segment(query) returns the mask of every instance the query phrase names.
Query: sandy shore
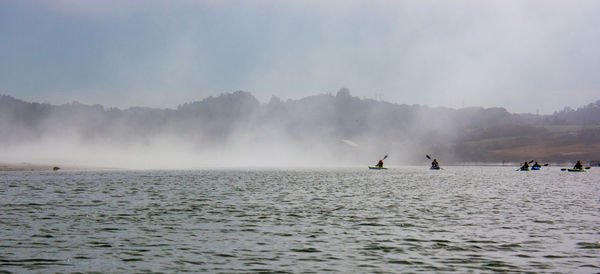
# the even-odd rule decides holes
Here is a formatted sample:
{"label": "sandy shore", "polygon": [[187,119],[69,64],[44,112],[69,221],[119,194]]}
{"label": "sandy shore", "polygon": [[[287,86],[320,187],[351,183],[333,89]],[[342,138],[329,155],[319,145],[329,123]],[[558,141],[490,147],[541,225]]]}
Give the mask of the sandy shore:
{"label": "sandy shore", "polygon": [[12,163],[0,162],[0,172],[13,171],[58,171],[65,170],[69,171],[76,170],[102,170],[113,169],[115,168],[90,167],[66,165],[68,166],[58,165],[41,164],[29,163]]}
{"label": "sandy shore", "polygon": [[43,165],[27,163],[0,163],[0,171],[38,171],[49,170],[53,170],[54,166],[47,165]]}

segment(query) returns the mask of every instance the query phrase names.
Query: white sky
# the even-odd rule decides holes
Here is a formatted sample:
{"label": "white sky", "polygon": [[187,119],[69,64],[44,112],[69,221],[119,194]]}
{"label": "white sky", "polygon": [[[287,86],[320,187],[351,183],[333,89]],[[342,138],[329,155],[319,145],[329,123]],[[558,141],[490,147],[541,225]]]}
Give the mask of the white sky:
{"label": "white sky", "polygon": [[335,93],[340,87],[347,87],[355,97],[376,98],[398,103],[456,107],[466,106],[505,107],[511,112],[550,113],[566,106],[577,107],[600,99],[600,1],[505,0],[473,1],[193,1],[40,0],[0,0],[0,94],[8,94],[24,100],[60,104],[76,100],[83,103],[122,107],[135,106],[170,107],[226,92],[249,91],[264,103],[273,95],[286,99],[294,99],[321,93]]}

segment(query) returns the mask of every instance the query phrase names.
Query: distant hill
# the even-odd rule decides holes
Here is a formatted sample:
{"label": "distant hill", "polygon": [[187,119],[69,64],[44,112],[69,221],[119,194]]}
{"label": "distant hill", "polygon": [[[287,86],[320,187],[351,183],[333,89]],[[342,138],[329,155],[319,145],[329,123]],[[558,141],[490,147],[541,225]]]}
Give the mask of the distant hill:
{"label": "distant hill", "polygon": [[577,109],[566,108],[551,115],[515,114],[509,113],[503,108],[469,108],[457,109],[399,104],[353,97],[347,89],[341,89],[336,95],[324,94],[284,101],[274,96],[267,104],[261,104],[251,93],[239,91],[184,104],[175,109],[163,109],[134,107],[126,109],[106,108],[100,105],[86,105],[75,102],[62,105],[55,105],[26,102],[6,95],[0,96],[0,140],[4,147],[20,144],[28,144],[48,140],[73,140],[91,147],[103,144],[119,148],[148,145],[149,149],[156,145],[156,140],[168,140],[174,145],[185,144],[187,150],[199,153],[210,151],[228,151],[230,156],[241,150],[249,150],[254,155],[268,149],[284,158],[286,149],[291,148],[289,158],[298,157],[349,164],[376,160],[374,155],[393,154],[399,164],[423,164],[425,153],[439,158],[442,163],[483,162],[497,163],[506,162],[520,162],[531,159],[547,162],[571,162],[577,160],[591,161],[600,159],[600,100]]}

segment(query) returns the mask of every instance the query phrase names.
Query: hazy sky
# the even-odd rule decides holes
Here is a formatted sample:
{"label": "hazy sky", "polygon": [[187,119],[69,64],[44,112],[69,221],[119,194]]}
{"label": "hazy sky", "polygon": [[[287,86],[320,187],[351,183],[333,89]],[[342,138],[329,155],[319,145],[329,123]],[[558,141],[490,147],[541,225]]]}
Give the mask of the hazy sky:
{"label": "hazy sky", "polygon": [[239,90],[249,91],[264,103],[273,95],[288,100],[321,93],[335,93],[341,87],[348,87],[355,97],[376,98],[399,103],[454,107],[469,106],[502,106],[513,112],[550,113],[566,106],[577,107],[600,99],[600,1],[503,0],[495,1],[281,1],[221,1],[25,0],[2,0],[0,4],[0,93],[27,100],[60,104],[76,100],[84,103],[123,107],[133,106],[172,107],[212,95]]}

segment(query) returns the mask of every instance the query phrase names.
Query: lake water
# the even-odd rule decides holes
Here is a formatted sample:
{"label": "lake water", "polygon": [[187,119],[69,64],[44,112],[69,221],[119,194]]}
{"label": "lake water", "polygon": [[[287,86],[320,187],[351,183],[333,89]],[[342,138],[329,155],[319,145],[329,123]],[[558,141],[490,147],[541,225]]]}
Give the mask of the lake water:
{"label": "lake water", "polygon": [[384,171],[369,170],[365,168],[330,169],[259,169],[172,171],[98,171],[0,172],[0,272],[251,272],[453,272],[484,272],[499,271],[522,272],[600,272],[600,168],[583,173],[561,172],[559,168],[547,168],[540,171],[515,172],[516,167],[448,167],[439,171],[431,171],[424,167],[399,167]]}

